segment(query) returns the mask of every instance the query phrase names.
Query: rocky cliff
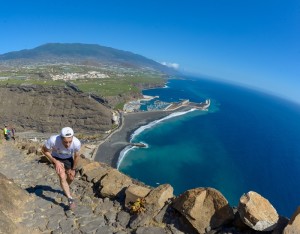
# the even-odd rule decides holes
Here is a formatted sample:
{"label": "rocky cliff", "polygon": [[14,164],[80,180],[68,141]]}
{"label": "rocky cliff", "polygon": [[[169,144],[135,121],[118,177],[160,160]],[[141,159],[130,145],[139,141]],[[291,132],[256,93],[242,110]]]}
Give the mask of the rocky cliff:
{"label": "rocky cliff", "polygon": [[58,132],[64,126],[71,126],[77,133],[90,134],[100,134],[105,131],[111,129],[111,119],[112,115],[110,109],[96,100],[83,93],[67,87],[53,86],[22,85],[20,86],[0,86],[0,121],[1,127],[5,124],[14,125],[19,132],[31,130],[39,132],[44,132],[53,133]]}
{"label": "rocky cliff", "polygon": [[[81,157],[78,167],[80,171],[71,187],[77,206],[73,211],[68,210],[66,205],[67,201],[60,188],[58,179],[54,169],[40,154],[40,146],[35,143],[22,143],[14,144],[10,142],[6,142],[0,146],[0,202],[0,233],[100,233],[123,234],[127,233],[144,234],[150,233],[157,234],[207,233],[214,234],[236,234],[240,233],[247,234],[265,233],[280,234],[300,233],[300,209],[298,208],[290,220],[279,215],[267,199],[252,191],[241,196],[238,208],[230,207],[225,197],[218,191],[212,188],[197,188],[186,191],[177,197],[173,195],[173,187],[167,183],[154,188],[147,186],[102,163],[91,161]],[[15,145],[24,150],[18,151]]]}

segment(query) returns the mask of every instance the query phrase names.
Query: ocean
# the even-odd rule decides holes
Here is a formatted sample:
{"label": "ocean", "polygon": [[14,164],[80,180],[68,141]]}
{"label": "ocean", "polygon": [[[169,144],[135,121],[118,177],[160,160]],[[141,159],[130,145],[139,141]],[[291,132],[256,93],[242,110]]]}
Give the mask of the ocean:
{"label": "ocean", "polygon": [[159,101],[168,102],[175,102],[185,99],[195,102],[202,102],[208,99],[212,100],[208,111],[193,110],[177,113],[139,128],[132,136],[131,142],[142,142],[147,144],[147,148],[126,148],[120,154],[121,159],[118,166],[119,170],[151,186],[168,183],[173,186],[175,196],[189,189],[200,187],[212,187],[220,191],[226,198],[232,206],[237,206],[241,196],[249,191],[255,191],[268,199],[280,215],[290,217],[300,204],[300,106],[289,101],[254,90],[221,82],[190,77],[188,79],[178,80],[170,80],[164,88],[152,89],[143,91],[144,95],[159,96]]}

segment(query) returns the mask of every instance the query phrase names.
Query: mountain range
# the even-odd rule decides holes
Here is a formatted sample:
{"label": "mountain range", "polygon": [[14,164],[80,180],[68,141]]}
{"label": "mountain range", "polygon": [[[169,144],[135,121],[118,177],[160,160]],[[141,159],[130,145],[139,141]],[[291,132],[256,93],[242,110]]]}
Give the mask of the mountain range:
{"label": "mountain range", "polygon": [[15,62],[24,64],[28,63],[53,62],[68,62],[72,63],[95,64],[103,64],[114,65],[124,67],[129,67],[140,69],[146,69],[154,70],[169,74],[175,74],[178,72],[174,69],[166,66],[153,60],[137,54],[130,52],[109,47],[93,44],[71,43],[48,43],[32,49],[27,49],[5,53],[0,55],[0,62],[9,62],[11,63]]}

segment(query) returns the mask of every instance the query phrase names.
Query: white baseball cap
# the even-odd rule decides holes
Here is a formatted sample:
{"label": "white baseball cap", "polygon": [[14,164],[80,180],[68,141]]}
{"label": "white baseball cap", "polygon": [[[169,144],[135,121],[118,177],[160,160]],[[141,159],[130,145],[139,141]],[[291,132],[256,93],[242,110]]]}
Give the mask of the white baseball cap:
{"label": "white baseball cap", "polygon": [[68,127],[64,127],[63,129],[62,127],[61,134],[59,134],[63,137],[72,137],[74,134],[74,132],[72,128]]}

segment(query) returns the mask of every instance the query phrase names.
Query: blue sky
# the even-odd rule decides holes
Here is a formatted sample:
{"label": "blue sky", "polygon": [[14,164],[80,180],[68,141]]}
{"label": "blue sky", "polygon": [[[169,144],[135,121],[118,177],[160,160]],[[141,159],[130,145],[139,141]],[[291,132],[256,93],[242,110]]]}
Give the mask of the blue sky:
{"label": "blue sky", "polygon": [[180,70],[206,75],[257,88],[285,97],[300,103],[300,0],[294,0],[178,0],[174,1],[154,0],[110,0],[60,1],[56,0],[8,1],[0,0],[0,54],[23,49],[30,49],[49,42],[74,42],[98,44],[129,51],[145,56],[159,62],[173,63],[178,64]]}

